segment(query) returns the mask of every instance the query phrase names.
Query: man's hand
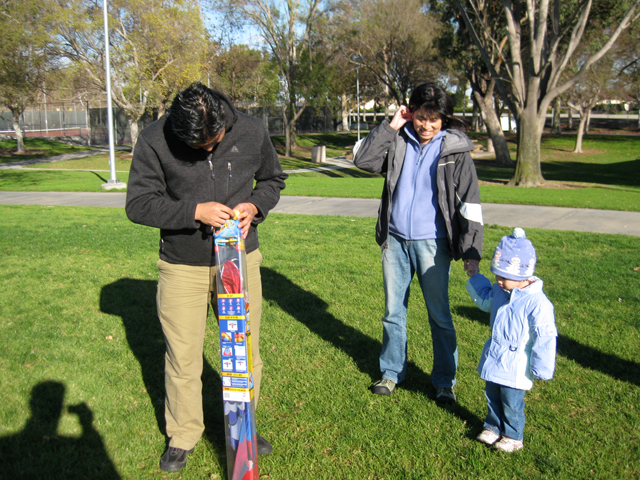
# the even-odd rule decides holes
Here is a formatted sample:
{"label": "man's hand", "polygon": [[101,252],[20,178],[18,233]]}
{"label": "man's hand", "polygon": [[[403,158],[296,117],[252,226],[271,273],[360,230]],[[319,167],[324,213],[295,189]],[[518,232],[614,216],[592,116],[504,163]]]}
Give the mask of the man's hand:
{"label": "man's hand", "polygon": [[221,227],[226,221],[234,216],[233,210],[225,205],[215,202],[208,202],[206,203],[202,203],[197,205],[195,213],[195,220],[207,225],[217,228]]}
{"label": "man's hand", "polygon": [[402,105],[396,112],[393,118],[390,123],[391,128],[398,130],[404,126],[408,121],[413,121],[413,115],[409,109],[406,105]]}
{"label": "man's hand", "polygon": [[239,219],[241,221],[239,225],[242,233],[242,237],[246,239],[248,234],[251,223],[254,218],[259,212],[257,207],[254,204],[246,202],[248,203],[242,203],[237,205],[233,210],[236,210],[240,212]]}
{"label": "man's hand", "polygon": [[464,262],[464,270],[470,278],[471,277],[472,277],[479,273],[479,260],[471,259],[465,259]]}

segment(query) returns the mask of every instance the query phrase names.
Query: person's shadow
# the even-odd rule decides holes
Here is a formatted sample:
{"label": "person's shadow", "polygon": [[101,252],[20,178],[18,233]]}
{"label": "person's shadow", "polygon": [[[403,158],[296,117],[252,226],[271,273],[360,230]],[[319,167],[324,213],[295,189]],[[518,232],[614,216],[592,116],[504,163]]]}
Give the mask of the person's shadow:
{"label": "person's shadow", "polygon": [[65,387],[61,382],[48,381],[37,384],[32,390],[30,403],[31,415],[22,432],[0,438],[0,479],[15,479],[104,479],[113,480],[121,478],[117,470],[108,455],[101,437],[93,426],[93,413],[85,402],[67,407],[69,413],[77,415],[83,432],[79,437],[62,436],[57,433],[59,422],[64,412],[64,403]]}
{"label": "person's shadow", "polygon": [[[100,299],[100,311],[121,317],[126,333],[126,337],[132,352],[141,366],[142,378],[154,410],[159,431],[166,437],[164,410],[165,388],[164,384],[165,342],[160,322],[157,316],[156,301],[157,281],[123,278],[102,287]],[[202,377],[203,387],[203,400],[205,435],[220,459],[221,464],[226,465],[226,448],[221,384],[222,379],[205,358]]]}
{"label": "person's shadow", "polygon": [[[263,286],[263,297],[277,304],[281,309],[306,326],[311,331],[353,359],[360,371],[371,378],[372,382],[380,378],[379,357],[382,346],[381,342],[372,338],[353,327],[346,324],[327,311],[328,304],[316,295],[305,290],[277,271],[262,267],[261,271]],[[406,381],[399,385],[399,388],[417,392],[435,401],[436,393],[431,381],[431,376],[410,360],[407,365]],[[447,409],[470,426],[469,436],[475,435],[482,425],[482,420],[462,405],[458,403],[452,405],[436,404],[440,407]]]}
{"label": "person's shadow", "polygon": [[[594,348],[581,343],[574,339],[562,334],[558,334],[557,341],[557,354],[574,361],[586,369],[599,371],[613,378],[639,386],[640,386],[640,363],[630,360],[623,359],[615,355],[602,352]],[[460,306],[455,309],[457,314],[484,325],[489,326],[490,322],[490,315],[475,307]]]}

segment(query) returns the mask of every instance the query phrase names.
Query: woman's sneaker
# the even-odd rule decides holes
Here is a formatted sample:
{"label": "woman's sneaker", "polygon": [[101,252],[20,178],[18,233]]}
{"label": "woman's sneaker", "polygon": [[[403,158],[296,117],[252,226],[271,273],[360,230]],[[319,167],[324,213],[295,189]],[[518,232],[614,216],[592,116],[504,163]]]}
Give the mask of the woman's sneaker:
{"label": "woman's sneaker", "polygon": [[500,435],[489,429],[484,429],[475,439],[479,441],[488,445],[492,445],[496,443],[499,439]]}
{"label": "woman's sneaker", "polygon": [[523,449],[523,441],[515,440],[508,437],[502,437],[500,441],[494,444],[495,448],[501,451],[511,453],[515,451]]}

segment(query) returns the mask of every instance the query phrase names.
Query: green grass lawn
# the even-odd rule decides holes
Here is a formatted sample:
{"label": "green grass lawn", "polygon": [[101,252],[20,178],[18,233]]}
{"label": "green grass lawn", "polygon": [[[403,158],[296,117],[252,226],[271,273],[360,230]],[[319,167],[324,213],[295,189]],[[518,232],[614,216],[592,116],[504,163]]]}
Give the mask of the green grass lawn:
{"label": "green grass lawn", "polygon": [[[637,173],[640,169],[640,136],[588,135],[584,141],[585,154],[571,154],[575,140],[575,135],[544,136],[542,147],[542,171],[547,183],[544,188],[517,188],[504,185],[512,176],[512,169],[498,167],[490,160],[476,160],[483,202],[588,208],[630,211],[640,211],[640,177]],[[32,168],[43,168],[51,171],[0,170],[0,190],[29,191],[101,191],[100,185],[108,179],[109,163],[107,154],[82,159],[37,165]],[[366,198],[380,198],[384,178],[354,168],[291,174],[283,194],[290,195]],[[349,147],[355,142],[356,134],[334,134],[313,134],[299,135],[300,148],[294,152],[294,158],[282,158],[281,163],[285,171],[318,166],[309,161],[311,145],[327,144],[329,156],[349,154]],[[127,182],[131,158],[127,152],[118,152],[116,160],[119,181]],[[274,136],[274,143],[280,150],[284,137]],[[509,145],[515,157],[515,144]],[[80,170],[85,171],[62,171],[57,169]],[[482,142],[482,136],[475,135]]]}
{"label": "green grass lawn", "polygon": [[[496,167],[491,160],[476,160],[478,176],[481,181],[481,197],[483,202],[588,208],[633,211],[640,211],[640,136],[590,135],[585,138],[583,147],[585,154],[571,154],[575,140],[575,135],[544,136],[542,146],[542,173],[547,181],[546,188],[531,188],[525,189],[503,185],[512,177],[513,169]],[[356,169],[291,174],[284,195],[294,195],[379,198],[383,187],[383,180],[381,176],[370,175]],[[515,145],[511,143],[510,147],[515,160]]]}
{"label": "green grass lawn", "polygon": [[[297,145],[293,147],[292,155],[294,159],[307,161],[311,161],[311,149],[313,146],[324,145],[326,148],[326,153],[327,157],[343,156],[352,153],[352,148],[357,140],[357,134],[353,133],[314,133],[312,134],[301,134],[297,135]],[[285,151],[285,139],[284,135],[275,135],[270,136],[278,154],[284,155]],[[367,133],[362,133],[362,137]]]}
{"label": "green grass lawn", "polygon": [[[538,250],[537,274],[545,281],[545,291],[555,306],[559,334],[556,378],[538,383],[527,395],[525,450],[504,456],[476,442],[486,409],[482,382],[475,369],[489,331],[487,314],[474,307],[464,288],[466,280],[460,262],[452,266],[450,298],[459,341],[458,406],[437,406],[430,380],[432,359],[431,338],[417,284],[409,308],[409,364],[407,381],[390,397],[373,396],[368,389],[378,376],[383,300],[379,249],[373,239],[376,219],[273,214],[260,226],[264,305],[261,349],[265,368],[258,418],[259,432],[274,444],[274,453],[259,460],[261,478],[370,479],[480,478],[557,479],[638,479],[638,436],[640,417],[640,237],[532,230],[526,232]],[[20,206],[0,206],[0,335],[4,340],[0,349],[0,454],[11,456],[2,458],[2,478],[149,478],[226,479],[217,333],[213,317],[207,330],[204,377],[205,434],[182,473],[164,476],[157,465],[164,448],[163,391],[163,339],[155,313],[158,231],[129,223],[121,209]],[[485,256],[489,256],[506,228],[488,227],[485,233]]]}
{"label": "green grass lawn", "polygon": [[88,147],[70,145],[54,141],[38,138],[32,138],[26,137],[24,143],[26,152],[21,154],[16,153],[16,140],[0,140],[0,163],[4,163],[41,158],[57,155],[77,152],[81,151],[92,150]]}

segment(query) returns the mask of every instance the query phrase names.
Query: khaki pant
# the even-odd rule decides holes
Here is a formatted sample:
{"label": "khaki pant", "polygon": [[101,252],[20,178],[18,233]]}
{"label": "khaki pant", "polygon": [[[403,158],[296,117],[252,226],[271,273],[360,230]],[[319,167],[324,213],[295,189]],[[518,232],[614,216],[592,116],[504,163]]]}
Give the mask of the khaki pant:
{"label": "khaki pant", "polygon": [[[217,267],[203,267],[171,264],[159,259],[158,263],[159,275],[157,298],[157,308],[166,343],[165,366],[165,414],[167,435],[170,439],[170,446],[187,450],[193,448],[200,438],[204,430],[202,399],[203,344],[207,316],[212,297],[215,303]],[[250,313],[253,362],[254,392],[257,407],[261,382],[262,364],[259,351],[259,338],[262,303],[262,289],[260,271],[262,256],[258,249],[247,255],[248,291],[251,308]]]}

